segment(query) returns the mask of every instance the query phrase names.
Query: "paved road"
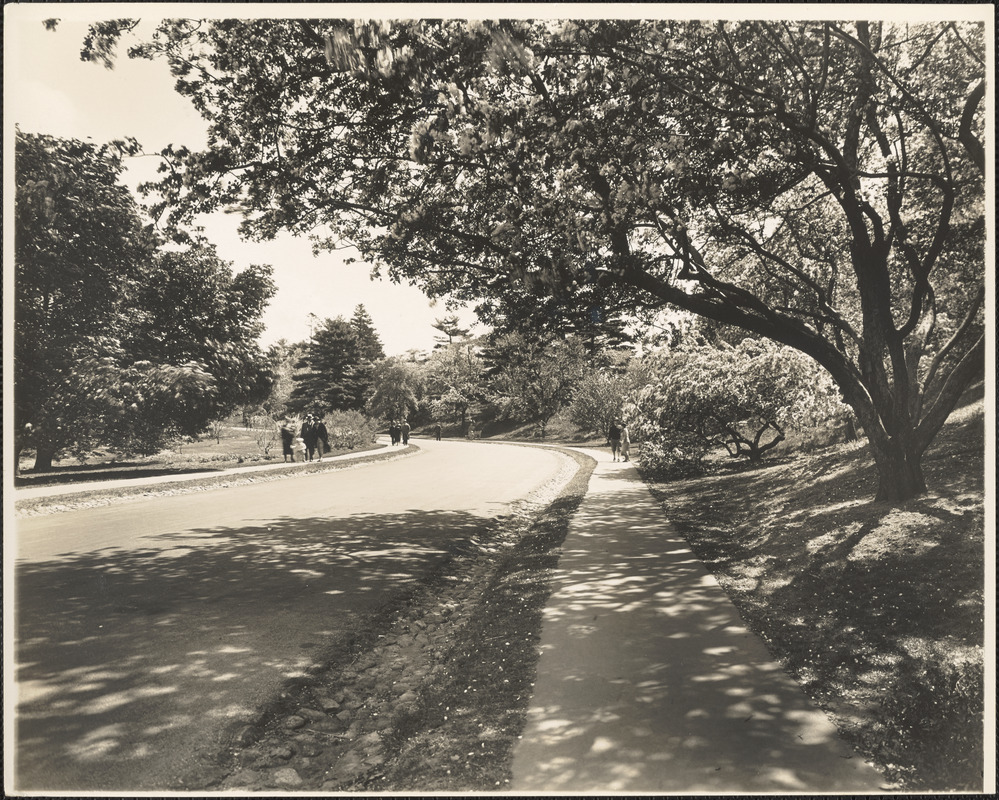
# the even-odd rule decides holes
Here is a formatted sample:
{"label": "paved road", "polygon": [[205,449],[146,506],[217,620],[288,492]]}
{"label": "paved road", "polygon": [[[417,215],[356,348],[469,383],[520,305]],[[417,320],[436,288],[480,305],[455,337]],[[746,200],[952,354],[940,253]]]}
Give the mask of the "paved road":
{"label": "paved road", "polygon": [[299,478],[19,520],[16,570],[17,788],[22,790],[139,791],[180,787],[177,777],[194,773],[284,682],[321,659],[332,640],[364,623],[365,616],[438,563],[456,540],[554,476],[566,457],[551,451],[476,443],[420,441],[423,451],[412,457]]}

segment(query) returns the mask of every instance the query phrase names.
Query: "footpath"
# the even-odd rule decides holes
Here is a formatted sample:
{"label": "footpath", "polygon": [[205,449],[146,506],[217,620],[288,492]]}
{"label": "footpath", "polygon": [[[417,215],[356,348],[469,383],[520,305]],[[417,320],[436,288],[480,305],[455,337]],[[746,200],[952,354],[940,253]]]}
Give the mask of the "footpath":
{"label": "footpath", "polygon": [[630,463],[614,462],[606,451],[581,450],[598,461],[583,502],[570,523],[544,619],[537,679],[524,733],[514,752],[510,789],[515,792],[600,793],[881,793],[883,777],[840,739],[834,726],[772,658],[760,638],[748,631],[726,593],[678,535]]}

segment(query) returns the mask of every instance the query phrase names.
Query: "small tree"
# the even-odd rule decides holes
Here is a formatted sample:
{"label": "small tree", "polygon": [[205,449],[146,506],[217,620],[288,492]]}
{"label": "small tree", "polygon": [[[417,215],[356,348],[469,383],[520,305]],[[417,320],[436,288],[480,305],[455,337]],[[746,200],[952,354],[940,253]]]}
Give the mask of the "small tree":
{"label": "small tree", "polygon": [[469,335],[470,329],[461,326],[457,315],[450,315],[441,319],[436,319],[432,327],[441,332],[442,336],[435,336],[435,342],[434,349],[447,348],[454,344],[456,339],[460,340],[465,338]]}
{"label": "small tree", "polygon": [[222,435],[225,429],[225,421],[221,419],[216,419],[209,422],[207,429],[210,436],[215,440],[217,444],[220,444]]}
{"label": "small tree", "polygon": [[612,422],[622,417],[627,396],[645,384],[646,372],[642,359],[633,359],[624,370],[601,369],[588,372],[578,386],[569,411],[571,421],[581,429],[600,435],[606,435]]}
{"label": "small tree", "polygon": [[423,375],[419,365],[396,358],[390,358],[382,361],[374,366],[372,374],[372,392],[364,406],[371,417],[408,418],[417,411],[423,391]]}
{"label": "small tree", "polygon": [[483,363],[471,342],[461,342],[446,345],[435,350],[426,366],[428,394],[433,398],[430,404],[431,415],[434,420],[444,422],[458,422],[465,427],[471,409],[484,398]]}
{"label": "small tree", "polygon": [[265,457],[269,456],[271,451],[278,439],[278,428],[273,419],[266,415],[256,415],[251,418],[249,427],[253,430],[254,440],[258,448]]}
{"label": "small tree", "polygon": [[576,337],[543,341],[516,333],[498,337],[488,351],[494,372],[491,387],[495,399],[512,413],[539,426],[543,438],[549,420],[571,401],[577,386],[584,377],[588,355],[582,342]]}

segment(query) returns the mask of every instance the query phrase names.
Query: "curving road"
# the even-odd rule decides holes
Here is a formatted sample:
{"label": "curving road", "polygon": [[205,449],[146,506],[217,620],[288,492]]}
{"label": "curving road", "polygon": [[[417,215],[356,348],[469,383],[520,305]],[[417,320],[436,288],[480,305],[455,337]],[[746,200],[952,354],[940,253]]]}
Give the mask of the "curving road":
{"label": "curving road", "polygon": [[16,573],[17,789],[27,791],[144,791],[182,787],[181,776],[195,773],[235,728],[278,692],[284,682],[320,660],[331,642],[363,625],[367,614],[420,579],[469,533],[557,474],[566,457],[549,450],[465,442],[420,441],[417,456],[316,475],[18,520]]}

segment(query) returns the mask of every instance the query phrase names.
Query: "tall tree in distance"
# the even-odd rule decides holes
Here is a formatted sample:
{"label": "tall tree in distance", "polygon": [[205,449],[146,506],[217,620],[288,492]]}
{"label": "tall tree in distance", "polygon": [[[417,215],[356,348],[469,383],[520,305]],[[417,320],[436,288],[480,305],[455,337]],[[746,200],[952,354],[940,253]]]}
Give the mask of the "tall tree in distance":
{"label": "tall tree in distance", "polygon": [[418,410],[424,387],[423,371],[419,365],[397,357],[385,359],[374,366],[371,385],[371,391],[365,406],[366,411],[374,418],[382,417],[399,420],[411,418]]}
{"label": "tall tree in distance", "polygon": [[325,319],[316,328],[303,356],[295,365],[293,377],[294,385],[288,403],[289,409],[300,413],[309,412],[326,413],[337,410],[356,410],[363,406],[363,397],[366,387],[358,373],[361,365],[357,332],[350,322],[340,316],[334,319]]}
{"label": "tall tree in distance", "polygon": [[436,330],[440,331],[441,335],[435,337],[435,342],[434,349],[445,348],[455,343],[455,339],[462,339],[467,337],[470,332],[469,328],[462,327],[456,315],[450,315],[443,318],[436,319],[432,326]]}
{"label": "tall tree in distance", "polygon": [[584,346],[577,338],[541,340],[523,334],[516,333],[492,337],[484,353],[485,359],[491,363],[490,390],[500,406],[505,405],[512,414],[537,425],[543,438],[549,421],[571,401],[586,372],[587,354]]}
{"label": "tall tree in distance", "polygon": [[[244,210],[243,233],[258,238],[328,229],[318,249],[351,243],[395,280],[413,280],[431,295],[471,301],[498,297],[516,287],[551,294],[588,308],[594,285],[637,311],[670,305],[798,349],[826,368],[862,425],[879,475],[877,499],[898,503],[926,491],[920,459],[962,394],[984,372],[985,90],[985,14],[970,22],[620,20],[257,20],[169,21],[132,53],[168,59],[185,93],[209,122],[210,152],[166,151],[162,206],[175,221],[226,206]],[[85,54],[99,57],[128,24],[95,29]]]}
{"label": "tall tree in distance", "polygon": [[357,337],[358,355],[362,362],[372,364],[385,358],[383,346],[371,318],[363,304],[359,304],[355,308],[350,323]]}

